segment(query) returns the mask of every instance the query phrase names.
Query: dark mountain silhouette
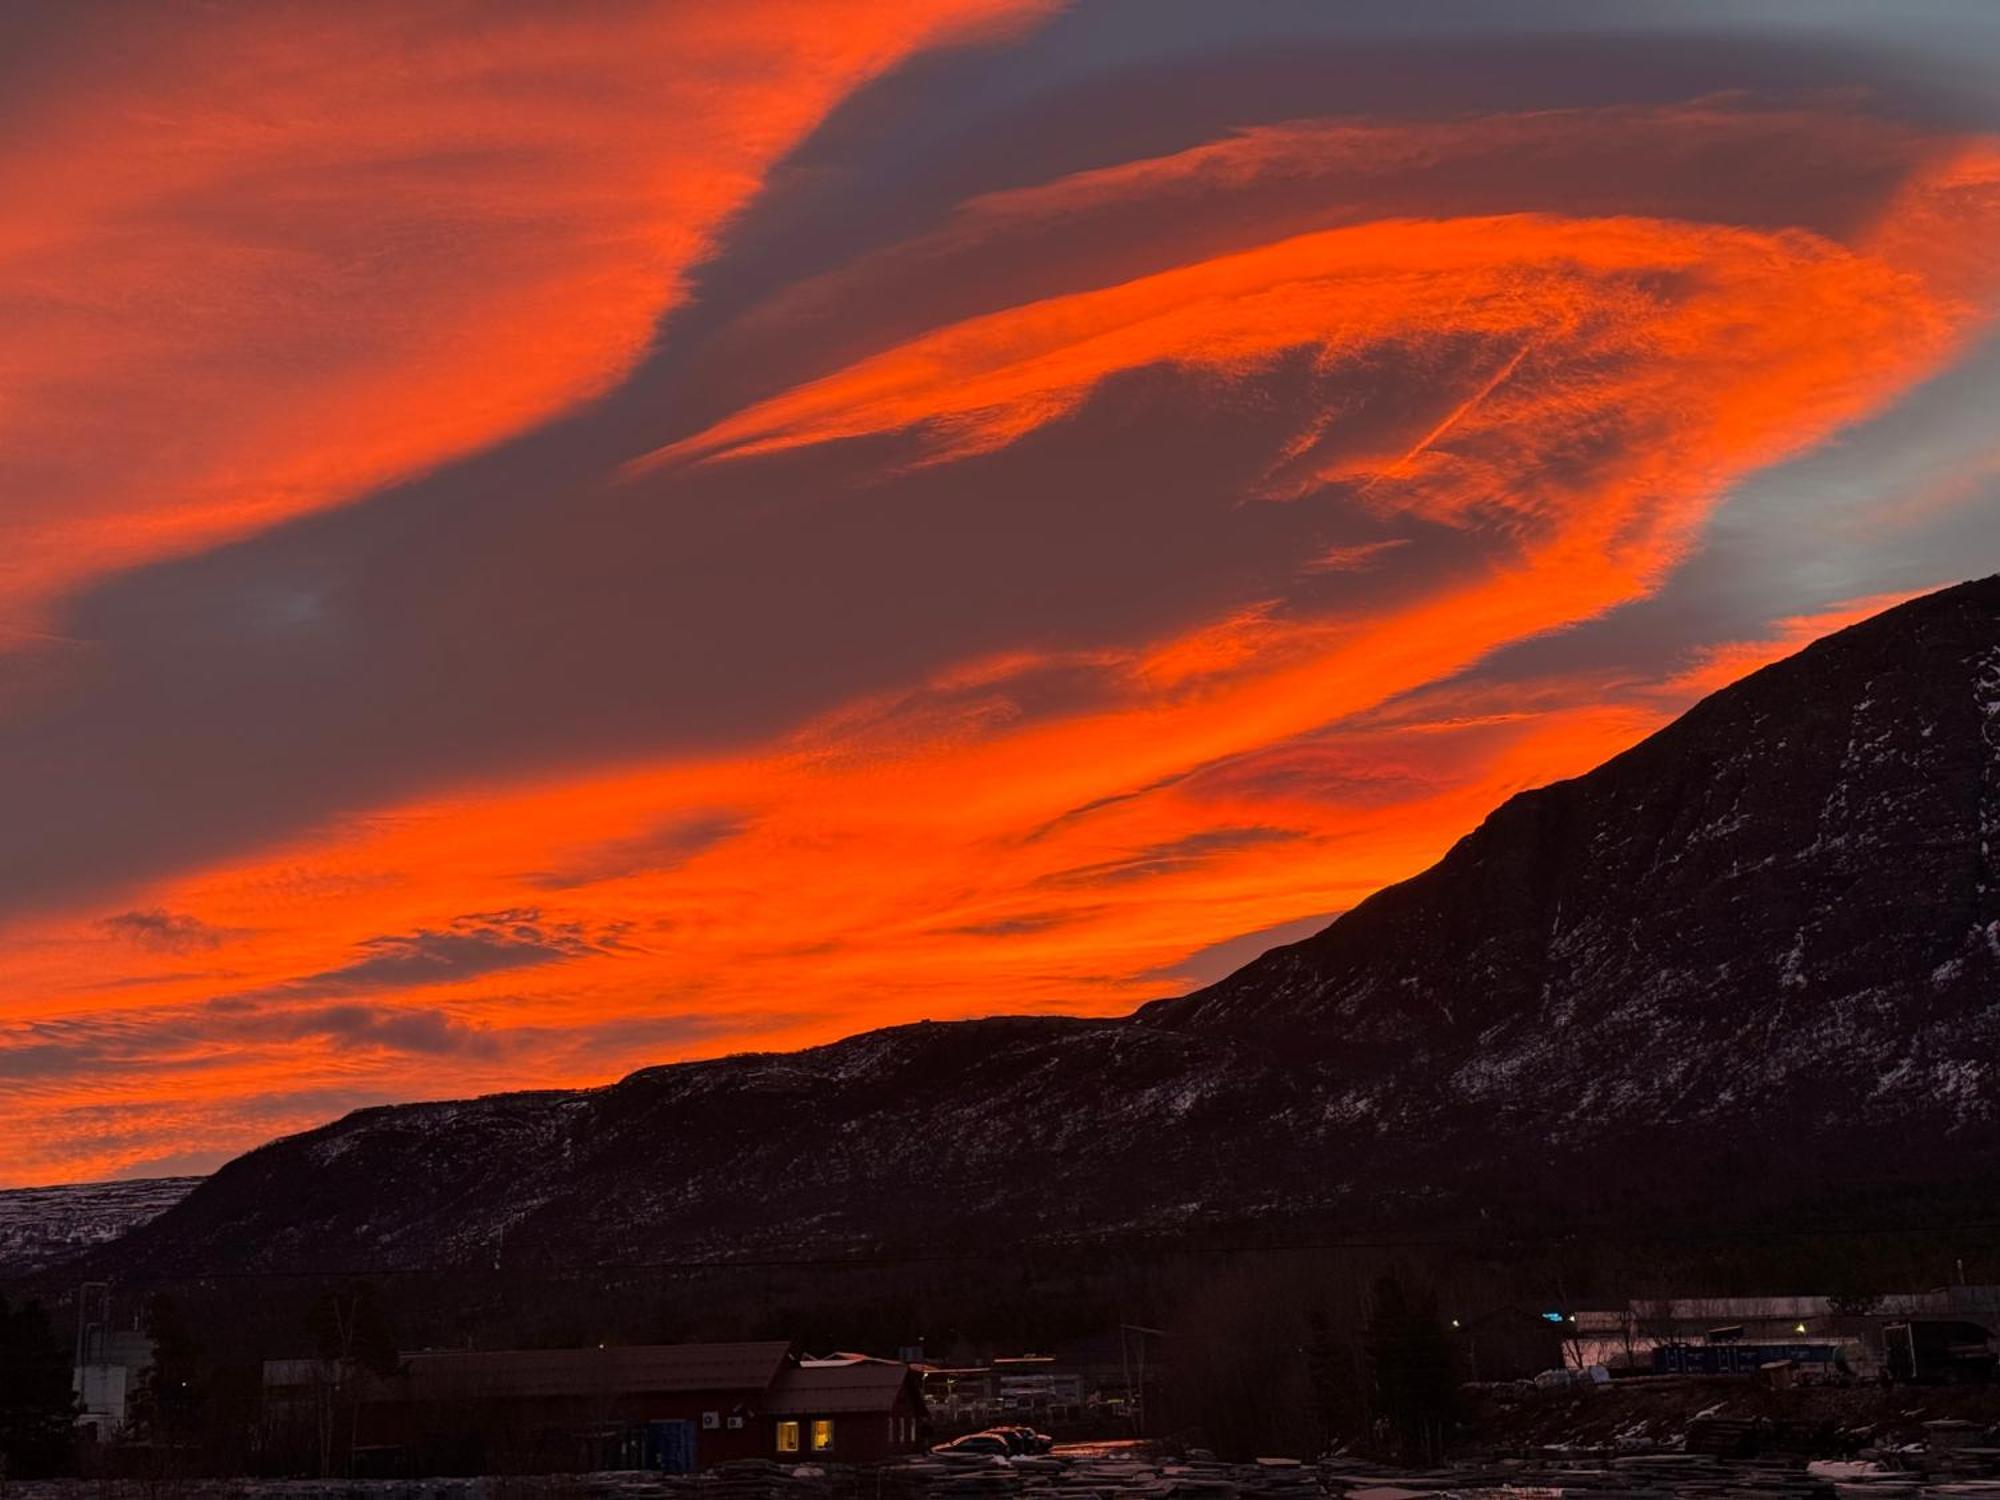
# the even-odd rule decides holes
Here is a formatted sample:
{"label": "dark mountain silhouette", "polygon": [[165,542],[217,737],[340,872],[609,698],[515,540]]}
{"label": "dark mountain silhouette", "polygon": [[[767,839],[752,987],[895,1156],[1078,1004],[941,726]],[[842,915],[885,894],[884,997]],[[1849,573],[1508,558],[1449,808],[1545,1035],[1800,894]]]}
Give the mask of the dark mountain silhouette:
{"label": "dark mountain silhouette", "polygon": [[2000,577],[1904,604],[1750,676],[1588,775],[1511,798],[1425,874],[1376,894],[1312,938],[1268,953],[1214,986],[1118,1020],[1016,1018],[893,1027],[811,1050],[650,1068],[605,1088],[373,1109],[248,1153],[104,1254],[122,1268],[147,1272],[593,1262],[837,1254],[860,1249],[1221,1229],[1616,1220],[1681,1208],[1716,1217],[1827,1203],[1864,1192],[1991,1180],[2000,1131]]}

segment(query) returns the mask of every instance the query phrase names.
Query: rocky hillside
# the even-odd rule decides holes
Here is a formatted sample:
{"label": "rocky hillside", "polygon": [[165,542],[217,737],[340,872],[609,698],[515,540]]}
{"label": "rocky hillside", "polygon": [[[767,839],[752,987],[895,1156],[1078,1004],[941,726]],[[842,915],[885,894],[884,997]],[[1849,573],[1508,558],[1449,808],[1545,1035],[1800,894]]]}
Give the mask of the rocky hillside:
{"label": "rocky hillside", "polygon": [[0,1190],[0,1278],[44,1272],[110,1241],[162,1213],[182,1199],[202,1180],[196,1176]]}
{"label": "rocky hillside", "polygon": [[1976,1135],[2000,1119],[2000,578],[1920,599],[1817,644],[1700,703],[1673,725],[1586,776],[1513,797],[1428,872],[1372,897],[1313,938],[1268,953],[1206,991],[1144,1008],[1141,1023],[1208,1038],[1263,1039],[1318,1050],[1345,1082],[1331,1108],[1397,1132],[1465,1114],[1537,1141],[1640,1130],[1714,1133],[1768,1120],[1780,1137],[1765,1147],[1852,1164]]}
{"label": "rocky hillside", "polygon": [[2000,577],[1908,603],[1753,675],[1589,775],[1512,798],[1424,875],[1378,894],[1313,938],[1269,953],[1213,987],[1112,1022],[1025,1017],[892,1028],[816,1049],[648,1069],[604,1089],[370,1110],[246,1155],[114,1248],[118,1265],[164,1271],[797,1255],[896,1244],[1183,1230],[1204,1225],[1369,1224],[1760,1210],[1878,1187],[1992,1179],[2000,1116]]}

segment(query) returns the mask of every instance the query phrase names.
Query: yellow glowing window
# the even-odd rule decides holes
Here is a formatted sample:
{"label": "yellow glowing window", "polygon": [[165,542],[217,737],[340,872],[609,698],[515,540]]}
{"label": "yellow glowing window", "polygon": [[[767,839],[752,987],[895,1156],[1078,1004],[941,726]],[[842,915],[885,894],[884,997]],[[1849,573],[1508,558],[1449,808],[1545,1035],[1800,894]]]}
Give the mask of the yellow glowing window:
{"label": "yellow glowing window", "polygon": [[832,1449],[834,1438],[834,1422],[830,1419],[815,1419],[812,1425],[812,1447],[814,1452],[824,1452]]}
{"label": "yellow glowing window", "polygon": [[777,1451],[784,1453],[797,1453],[800,1447],[800,1424],[796,1421],[782,1421],[777,1424]]}

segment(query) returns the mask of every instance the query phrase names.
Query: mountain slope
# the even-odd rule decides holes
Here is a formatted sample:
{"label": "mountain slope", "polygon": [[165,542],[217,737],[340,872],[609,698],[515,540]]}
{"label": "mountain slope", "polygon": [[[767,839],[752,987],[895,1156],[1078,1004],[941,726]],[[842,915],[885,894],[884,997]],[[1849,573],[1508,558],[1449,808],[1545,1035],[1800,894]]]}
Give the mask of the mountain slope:
{"label": "mountain slope", "polygon": [[[1819,643],[1699,704],[1676,723],[1588,775],[1514,797],[1429,871],[1372,897],[1315,937],[1268,953],[1205,991],[1144,1008],[1142,1023],[1208,1036],[1277,1037],[1428,1072],[1418,1097],[1524,1112],[1547,1124],[1604,1127],[1631,1116],[1666,1122],[1700,1120],[1787,1095],[1783,1118],[1805,1131],[1916,1118],[1954,1128],[1992,1122],[2000,1097],[2000,629],[2000,579],[1923,598]],[[1385,1089],[1359,1089],[1349,1107],[1381,1111],[1412,1082],[1400,1070]]]}
{"label": "mountain slope", "polygon": [[1854,1186],[1987,1177],[2000,1131],[2000,588],[1997,577],[1914,600],[1733,685],[1592,774],[1512,798],[1428,872],[1374,896],[1311,939],[1269,953],[1210,988],[1113,1021],[1019,1018],[894,1028],[795,1054],[746,1056],[645,1070],[607,1088],[370,1110],[246,1155],[112,1251],[120,1267],[172,1271],[831,1253],[865,1246],[1176,1230],[1224,1222],[1381,1223],[1568,1212],[1610,1216],[1698,1202],[1713,1212],[1819,1198]]}
{"label": "mountain slope", "polygon": [[195,1177],[175,1177],[0,1190],[0,1276],[18,1276],[44,1271],[118,1237],[137,1225],[157,1216],[186,1196],[202,1179]]}

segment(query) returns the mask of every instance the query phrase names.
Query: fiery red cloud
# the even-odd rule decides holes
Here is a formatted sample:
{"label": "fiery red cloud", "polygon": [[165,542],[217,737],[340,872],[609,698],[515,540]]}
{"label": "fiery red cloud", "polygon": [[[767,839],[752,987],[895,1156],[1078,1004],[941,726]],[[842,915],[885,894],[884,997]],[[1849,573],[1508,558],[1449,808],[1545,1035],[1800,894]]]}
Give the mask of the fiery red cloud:
{"label": "fiery red cloud", "polygon": [[541,7],[472,14],[459,5],[266,6],[168,14],[143,6],[98,22],[119,37],[33,88],[0,156],[0,302],[10,333],[0,351],[0,483],[14,499],[0,515],[0,630],[33,628],[49,598],[95,572],[212,544],[429,468],[605,390],[632,365],[729,217],[753,197],[767,171],[854,89],[920,48],[1035,13],[1034,0],[951,0],[944,4],[756,0],[742,5]]}
{"label": "fiery red cloud", "polygon": [[[1597,763],[1704,693],[1887,597],[1776,605],[1742,638],[1667,639],[1632,661],[1481,677],[1494,656],[1656,597],[1690,562],[1717,507],[1749,479],[1879,417],[1960,357],[1991,316],[2000,146],[1834,104],[1712,100],[1672,107],[1528,111],[1449,121],[1290,120],[969,198],[890,242],[784,280],[722,322],[694,359],[701,390],[622,451],[578,451],[538,519],[553,534],[593,506],[748,507],[890,544],[877,508],[916,483],[968,567],[1022,485],[1073,495],[1079,524],[1135,449],[1233,435],[1204,521],[1276,536],[1176,597],[1087,612],[1056,576],[1022,570],[1010,615],[926,650],[923,598],[901,616],[909,670],[733,737],[574,740],[408,787],[271,810],[240,845],[6,915],[7,1031],[0,1039],[0,1181],[71,1179],[209,1159],[363,1101],[594,1080],[665,1058],[807,1042],[894,1020],[1016,1010],[1116,1012],[1192,981],[1209,946],[1334,910],[1422,867],[1505,795]],[[111,570],[210,548],[444,464],[634,380],[657,329],[788,154],[845,98],[916,51],[1040,13],[995,3],[561,11],[496,23],[396,9],[321,31],[286,9],[222,14],[191,33],[149,18],[141,61],[53,76],[32,101],[46,125],[7,149],[6,303],[35,335],[5,352],[10,489],[0,604],[14,623],[62,633],[65,603]],[[33,738],[41,698],[116,690],[85,648],[47,657],[0,732]],[[827,627],[765,598],[688,649],[726,656],[735,636],[772,632],[808,647]]]}

